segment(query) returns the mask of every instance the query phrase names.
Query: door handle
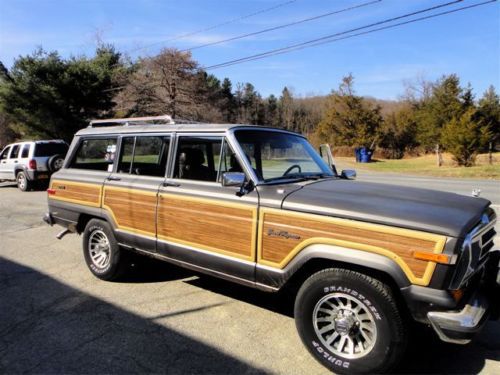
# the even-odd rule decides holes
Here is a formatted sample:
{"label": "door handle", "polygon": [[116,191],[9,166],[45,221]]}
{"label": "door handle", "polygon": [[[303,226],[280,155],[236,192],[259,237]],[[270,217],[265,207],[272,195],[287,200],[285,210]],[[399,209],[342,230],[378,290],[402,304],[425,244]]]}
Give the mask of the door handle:
{"label": "door handle", "polygon": [[180,187],[181,185],[179,183],[171,182],[164,182],[162,185],[165,187]]}
{"label": "door handle", "polygon": [[18,163],[18,160],[14,160],[14,163]]}
{"label": "door handle", "polygon": [[119,177],[111,176],[107,178],[107,180],[112,181],[121,181],[121,178]]}

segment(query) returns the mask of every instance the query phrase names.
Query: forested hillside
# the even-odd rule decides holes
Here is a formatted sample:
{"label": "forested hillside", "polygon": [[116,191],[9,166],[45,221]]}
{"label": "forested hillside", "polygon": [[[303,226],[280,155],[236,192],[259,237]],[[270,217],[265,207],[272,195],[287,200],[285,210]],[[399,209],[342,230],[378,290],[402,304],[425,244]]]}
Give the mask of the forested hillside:
{"label": "forested hillside", "polygon": [[500,138],[500,99],[493,86],[479,97],[474,97],[472,87],[461,82],[459,77],[448,72],[435,82],[420,80],[406,87],[399,101],[387,101],[359,96],[356,92],[355,78],[346,66],[346,77],[326,96],[302,97],[285,86],[278,96],[263,97],[251,83],[232,82],[228,79],[209,74],[186,52],[166,48],[156,56],[139,58],[133,61],[123,56],[111,46],[100,46],[92,58],[82,57],[62,58],[58,53],[39,50],[28,56],[20,56],[9,70],[0,62],[0,146],[15,139],[36,138],[62,138],[69,141],[74,133],[94,118],[123,117],[169,114],[173,117],[205,122],[262,124],[299,132],[307,135],[314,144],[327,142],[335,146],[338,151],[352,152],[352,148],[362,146],[375,148],[386,158],[401,158],[406,154],[420,154],[438,149],[450,151],[459,165],[473,165],[476,153],[495,147]]}

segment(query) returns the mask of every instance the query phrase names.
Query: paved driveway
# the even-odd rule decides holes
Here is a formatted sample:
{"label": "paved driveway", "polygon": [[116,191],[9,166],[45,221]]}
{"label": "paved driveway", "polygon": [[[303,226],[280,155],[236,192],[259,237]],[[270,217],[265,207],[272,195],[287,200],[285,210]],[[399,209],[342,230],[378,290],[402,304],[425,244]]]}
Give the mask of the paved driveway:
{"label": "paved driveway", "polygon": [[[44,192],[21,193],[14,187],[0,186],[0,373],[231,373],[321,374],[327,372],[310,357],[303,347],[295,330],[289,302],[284,296],[268,294],[196,274],[165,264],[151,261],[136,265],[126,281],[118,283],[100,282],[87,271],[81,253],[81,238],[70,234],[60,241],[54,238],[59,229],[46,226],[40,219],[46,208]],[[442,372],[500,374],[500,323],[490,323],[474,344],[464,347],[440,343],[431,332],[422,329],[413,341],[408,355],[399,372]]]}

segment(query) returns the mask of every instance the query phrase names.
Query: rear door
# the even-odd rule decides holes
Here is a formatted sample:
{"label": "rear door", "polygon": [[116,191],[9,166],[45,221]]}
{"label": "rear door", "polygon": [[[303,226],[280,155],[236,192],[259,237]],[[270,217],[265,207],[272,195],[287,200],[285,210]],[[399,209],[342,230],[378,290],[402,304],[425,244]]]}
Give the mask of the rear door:
{"label": "rear door", "polygon": [[[50,204],[57,205],[57,201],[62,201],[68,203],[64,205],[64,209],[70,209],[72,205],[80,205],[74,209],[79,213],[83,212],[91,214],[96,213],[100,213],[103,185],[105,180],[112,172],[116,153],[117,143],[117,136],[90,136],[80,138],[77,142],[69,161],[56,174],[52,175],[50,187],[53,192],[49,197],[51,201]],[[86,210],[81,206],[87,206]]]}
{"label": "rear door", "polygon": [[235,164],[236,160],[230,147],[223,136],[191,135],[178,135],[176,150],[172,159],[173,167],[164,185],[160,186],[157,219],[158,252],[164,256],[214,272],[223,277],[231,277],[253,282],[255,269],[255,248],[258,200],[257,193],[253,191],[242,196],[238,196],[239,187],[223,187],[220,181],[222,173],[230,170],[243,169]]}
{"label": "rear door", "polygon": [[163,134],[137,134],[133,135],[122,136],[120,140],[120,150],[117,162],[112,174],[105,180],[103,195],[103,209],[110,215],[115,227],[117,240],[123,243],[138,249],[152,252],[156,251],[156,211],[159,186],[164,182],[170,147],[170,136]]}
{"label": "rear door", "polygon": [[10,179],[12,178],[8,172],[7,160],[11,149],[11,146],[7,146],[9,147],[4,148],[0,154],[0,180],[3,179]]}

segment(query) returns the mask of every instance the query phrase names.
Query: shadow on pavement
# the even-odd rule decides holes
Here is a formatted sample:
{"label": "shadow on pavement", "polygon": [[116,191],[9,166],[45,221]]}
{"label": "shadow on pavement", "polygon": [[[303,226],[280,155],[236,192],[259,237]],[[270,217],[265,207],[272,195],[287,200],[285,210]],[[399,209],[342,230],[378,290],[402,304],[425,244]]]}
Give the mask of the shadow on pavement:
{"label": "shadow on pavement", "polygon": [[[478,373],[484,368],[486,359],[500,362],[500,321],[488,323],[481,334],[470,344],[465,346],[443,343],[431,329],[423,325],[418,325],[413,335],[406,355],[396,370],[396,373],[449,373],[466,374]],[[293,298],[285,293],[275,294],[267,293],[206,276],[184,281],[192,285],[275,312],[286,316],[293,317]]]}
{"label": "shadow on pavement", "polygon": [[150,321],[158,317],[146,318],[130,313],[107,302],[77,290],[35,270],[0,257],[0,373],[194,373],[264,373],[261,369],[253,367],[214,348]]}

